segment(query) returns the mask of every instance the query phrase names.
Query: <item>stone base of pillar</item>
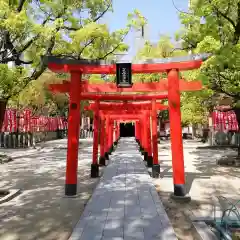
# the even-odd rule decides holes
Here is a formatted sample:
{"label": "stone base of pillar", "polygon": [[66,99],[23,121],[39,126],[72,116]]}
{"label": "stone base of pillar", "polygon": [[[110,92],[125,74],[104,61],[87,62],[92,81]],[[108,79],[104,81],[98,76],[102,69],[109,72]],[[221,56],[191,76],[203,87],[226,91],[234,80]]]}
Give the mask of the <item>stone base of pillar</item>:
{"label": "stone base of pillar", "polygon": [[106,161],[105,157],[101,156],[100,155],[99,161],[99,165],[102,166],[106,166]]}
{"label": "stone base of pillar", "polygon": [[186,193],[185,188],[185,184],[174,184],[174,193],[171,194],[171,198],[176,201],[182,202],[184,203],[189,202],[191,201],[191,197],[187,194]]}
{"label": "stone base of pillar", "polygon": [[111,155],[111,154],[114,150],[114,146],[112,145],[109,149],[109,150],[108,154]]}
{"label": "stone base of pillar", "polygon": [[144,157],[144,161],[146,161],[147,163],[148,159],[148,152],[143,151],[142,154]]}
{"label": "stone base of pillar", "polygon": [[65,184],[65,195],[68,196],[75,196],[77,193],[77,184]]}
{"label": "stone base of pillar", "polygon": [[155,178],[159,178],[160,174],[160,165],[158,164],[154,164],[152,167],[152,177]]}
{"label": "stone base of pillar", "polygon": [[109,155],[107,151],[105,154],[105,160],[109,160]]}
{"label": "stone base of pillar", "polygon": [[97,164],[91,164],[91,178],[98,178],[99,176],[99,165]]}
{"label": "stone base of pillar", "polygon": [[152,156],[148,156],[147,161],[147,167],[149,167],[149,168],[153,166],[153,157]]}

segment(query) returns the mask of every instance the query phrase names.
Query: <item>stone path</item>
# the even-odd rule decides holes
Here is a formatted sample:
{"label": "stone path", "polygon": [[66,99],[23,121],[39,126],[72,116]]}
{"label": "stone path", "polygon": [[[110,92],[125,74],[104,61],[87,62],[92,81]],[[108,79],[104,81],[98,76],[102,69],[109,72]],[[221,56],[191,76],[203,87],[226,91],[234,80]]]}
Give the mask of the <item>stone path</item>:
{"label": "stone path", "polygon": [[100,182],[95,190],[69,240],[131,240],[136,239],[140,240],[144,239],[149,240],[161,240],[166,239],[168,240],[177,239],[170,222],[149,175],[140,154],[137,150],[137,145],[133,138],[124,138],[120,140],[117,150],[110,156],[110,163],[106,168]]}

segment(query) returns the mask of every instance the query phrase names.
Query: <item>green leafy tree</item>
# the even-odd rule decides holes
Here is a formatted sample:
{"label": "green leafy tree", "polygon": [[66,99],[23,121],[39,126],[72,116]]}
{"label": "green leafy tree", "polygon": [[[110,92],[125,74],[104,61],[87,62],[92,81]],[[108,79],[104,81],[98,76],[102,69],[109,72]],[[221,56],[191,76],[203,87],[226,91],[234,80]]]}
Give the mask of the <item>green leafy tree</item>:
{"label": "green leafy tree", "polygon": [[[160,40],[155,44],[152,43],[148,41],[145,42],[144,46],[137,54],[135,58],[135,60],[146,60],[151,59],[172,57],[174,54],[178,54],[173,52],[174,47],[169,36],[161,36]],[[154,73],[150,74],[138,74],[134,75],[133,80],[135,82],[143,82],[141,83],[148,82],[157,82],[161,79],[159,78],[163,78],[167,77],[165,73],[159,74]]]}
{"label": "green leafy tree", "polygon": [[[205,89],[198,92],[183,92],[181,95],[181,103],[182,119],[182,123],[185,125],[199,123],[205,123],[207,119],[206,116],[207,109],[206,104],[202,104],[211,96],[211,91]],[[160,40],[155,44],[151,44],[150,42],[146,42],[143,48],[139,52],[136,57],[136,60],[152,59],[174,57],[187,55],[187,52],[183,50],[175,48],[173,43],[171,41],[170,37],[166,36],[161,36]],[[137,82],[159,82],[163,78],[167,78],[167,74],[163,73],[159,74],[154,73],[152,74],[139,74],[135,76],[134,81]],[[199,75],[199,71],[190,71],[188,72],[182,72],[180,76],[189,81],[196,80]],[[202,75],[200,80],[206,81]]]}
{"label": "green leafy tree", "polygon": [[[59,0],[55,1],[43,0],[0,0],[0,76],[1,98],[7,100],[17,95],[32,81],[37,79],[43,74],[47,67],[41,60],[41,56],[49,56],[66,57],[74,59],[81,59],[85,58],[96,59],[103,59],[110,58],[115,51],[119,52],[124,51],[129,47],[124,42],[125,37],[132,27],[138,27],[144,24],[145,20],[138,11],[128,15],[128,25],[123,29],[118,30],[114,32],[110,32],[106,24],[102,24],[98,21],[109,11],[112,11],[112,0],[86,0],[82,1],[72,0]],[[5,79],[5,75],[10,76]]]}
{"label": "green leafy tree", "polygon": [[[201,74],[205,76],[206,83],[210,89],[217,93],[224,94],[233,99],[233,106],[238,108],[237,104],[240,99],[240,47],[239,43],[240,33],[240,2],[236,0],[232,1],[228,0],[217,0],[213,1],[207,0],[203,0],[199,1],[193,1],[191,7],[189,14],[181,13],[180,15],[182,22],[185,26],[185,28],[179,35],[183,41],[183,48],[191,50],[195,53],[209,53],[213,55],[202,65]],[[240,117],[238,113],[238,122],[240,122]]]}
{"label": "green leafy tree", "polygon": [[[0,55],[0,64],[13,64],[12,68],[22,66],[29,71],[22,75],[22,80],[27,84],[31,81],[37,79],[46,70],[46,66],[41,62],[41,56],[50,55],[61,57],[67,57],[75,59],[89,58],[96,59],[103,59],[107,58],[116,51],[125,51],[128,47],[123,41],[131,27],[137,27],[144,23],[141,14],[137,11],[129,15],[129,22],[126,28],[118,30],[114,32],[110,32],[106,24],[100,24],[99,21],[107,11],[112,11],[112,3],[110,0],[60,1],[62,0],[52,1],[43,0],[39,1],[30,1],[28,0],[16,1],[0,0],[0,44],[1,48]],[[9,96],[12,96],[13,93],[10,89]]]}
{"label": "green leafy tree", "polygon": [[[195,53],[209,53],[212,55],[203,65],[201,69],[201,74],[204,74],[208,87],[216,93],[225,95],[232,99],[232,105],[223,109],[217,108],[222,111],[234,110],[236,114],[239,127],[240,127],[240,57],[240,46],[239,42],[240,36],[240,2],[237,0],[201,0],[199,1],[192,1],[191,7],[189,13],[181,13],[180,16],[185,28],[179,35],[183,41],[183,48],[191,50]],[[240,159],[240,147],[239,145],[238,156]]]}

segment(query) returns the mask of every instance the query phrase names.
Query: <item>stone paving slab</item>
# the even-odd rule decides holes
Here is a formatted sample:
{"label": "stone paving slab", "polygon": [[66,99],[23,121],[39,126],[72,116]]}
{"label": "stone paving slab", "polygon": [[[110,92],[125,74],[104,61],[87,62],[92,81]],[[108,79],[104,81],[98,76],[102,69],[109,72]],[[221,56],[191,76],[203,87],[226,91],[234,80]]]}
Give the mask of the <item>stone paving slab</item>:
{"label": "stone paving slab", "polygon": [[100,182],[94,192],[72,234],[69,240],[132,240],[136,239],[141,240],[173,240],[177,239],[168,217],[160,200],[140,154],[137,150],[137,145],[133,138],[125,138],[120,140],[118,147],[114,153],[110,157],[110,163],[106,168]]}

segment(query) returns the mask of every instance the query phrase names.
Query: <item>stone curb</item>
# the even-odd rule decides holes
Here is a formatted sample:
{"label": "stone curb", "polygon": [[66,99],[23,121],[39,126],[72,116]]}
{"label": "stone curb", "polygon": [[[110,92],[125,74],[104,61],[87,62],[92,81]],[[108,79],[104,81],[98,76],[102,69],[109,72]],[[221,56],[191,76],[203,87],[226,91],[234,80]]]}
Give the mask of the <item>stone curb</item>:
{"label": "stone curb", "polygon": [[1,198],[0,199],[0,204],[7,202],[11,200],[15,197],[20,194],[21,190],[19,189],[12,189],[8,190],[2,189],[0,191],[7,191],[10,193],[5,196]]}
{"label": "stone curb", "polygon": [[190,216],[190,220],[192,221],[192,225],[193,225],[198,235],[200,240],[218,240],[218,237],[214,234],[206,223],[209,222],[209,223],[214,221],[214,218],[212,217],[200,217]]}
{"label": "stone curb", "polygon": [[218,240],[218,238],[210,229],[205,222],[201,221],[194,221],[196,222],[192,222],[192,223],[198,234],[200,238],[200,240]]}

